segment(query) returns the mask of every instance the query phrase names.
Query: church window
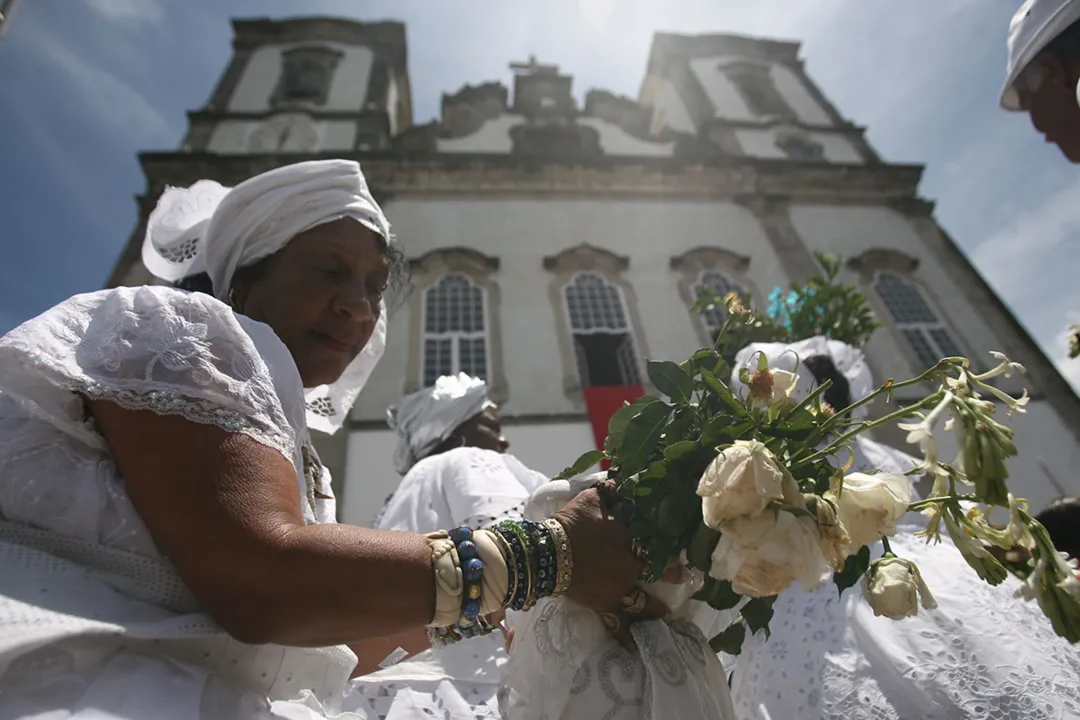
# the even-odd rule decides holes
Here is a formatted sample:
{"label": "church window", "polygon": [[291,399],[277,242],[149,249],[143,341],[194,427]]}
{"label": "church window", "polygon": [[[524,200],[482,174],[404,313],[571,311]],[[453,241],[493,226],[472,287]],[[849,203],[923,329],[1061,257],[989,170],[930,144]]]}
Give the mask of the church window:
{"label": "church window", "polygon": [[775,85],[769,67],[761,64],[749,62],[724,63],[720,68],[735,86],[752,114],[764,117],[791,117],[793,113]]}
{"label": "church window", "polygon": [[[733,291],[741,296],[746,295],[746,290],[730,278],[726,273],[716,269],[703,271],[698,278],[697,287],[704,286],[708,292],[716,296],[722,297]],[[721,305],[716,305],[702,313],[701,318],[710,332],[718,331],[727,319],[727,309]]]}
{"label": "church window", "polygon": [[957,356],[962,354],[952,334],[933,309],[917,286],[897,273],[889,271],[879,271],[874,280],[875,290],[890,314],[896,327],[904,337],[921,364],[927,368],[935,364],[943,357]]}
{"label": "church window", "polygon": [[641,379],[637,361],[637,355],[621,294],[618,288],[595,273],[581,273],[563,288],[577,367],[582,387],[641,385]]}
{"label": "church window", "polygon": [[342,53],[333,49],[318,47],[303,47],[282,52],[282,70],[272,103],[276,106],[298,103],[320,105],[326,104],[334,72],[342,57]]}
{"label": "church window", "polygon": [[823,158],[823,146],[810,138],[801,134],[782,134],[776,139],[776,144],[788,157],[798,160],[817,160]]}
{"label": "church window", "polygon": [[485,291],[464,274],[450,272],[424,291],[424,306],[422,377],[424,387],[432,387],[440,376],[462,372],[483,379],[488,379],[487,335],[485,317]]}

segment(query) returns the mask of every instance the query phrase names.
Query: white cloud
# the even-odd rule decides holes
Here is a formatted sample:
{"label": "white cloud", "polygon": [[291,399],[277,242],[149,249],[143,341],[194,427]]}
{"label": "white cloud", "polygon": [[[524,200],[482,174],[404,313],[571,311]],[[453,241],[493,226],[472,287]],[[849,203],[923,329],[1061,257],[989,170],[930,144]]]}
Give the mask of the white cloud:
{"label": "white cloud", "polygon": [[88,7],[110,21],[139,24],[146,23],[157,27],[162,25],[165,17],[165,5],[157,0],[85,0]]}

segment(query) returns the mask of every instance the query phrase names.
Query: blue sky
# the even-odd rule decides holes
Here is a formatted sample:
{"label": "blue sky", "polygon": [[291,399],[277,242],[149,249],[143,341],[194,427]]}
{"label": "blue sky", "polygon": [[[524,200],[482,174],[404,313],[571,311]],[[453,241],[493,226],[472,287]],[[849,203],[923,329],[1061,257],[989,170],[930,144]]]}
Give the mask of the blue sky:
{"label": "blue sky", "polygon": [[684,0],[663,3],[632,0],[223,0],[24,0],[0,51],[0,333],[71,294],[100,288],[136,221],[135,197],[145,186],[136,158],[137,151],[176,148],[186,126],[185,112],[205,103],[230,54],[230,17],[347,16],[363,20],[398,19],[406,22],[416,123],[436,117],[440,93],[485,80],[510,81],[508,63],[533,54],[572,73],[577,96],[596,86],[636,97],[653,32],[732,32],[799,40],[808,71],[846,117],[869,127],[869,138],[887,161],[927,163],[922,195],[938,201],[938,217],[1041,344],[1080,388],[1080,363],[1065,361],[1063,329],[1068,320],[1080,321],[1080,284],[1074,281],[1080,257],[1080,173],[1032,130],[1025,115],[1009,115],[997,108],[1007,23],[1019,0],[910,0],[901,4],[862,0],[758,0],[754,3]]}

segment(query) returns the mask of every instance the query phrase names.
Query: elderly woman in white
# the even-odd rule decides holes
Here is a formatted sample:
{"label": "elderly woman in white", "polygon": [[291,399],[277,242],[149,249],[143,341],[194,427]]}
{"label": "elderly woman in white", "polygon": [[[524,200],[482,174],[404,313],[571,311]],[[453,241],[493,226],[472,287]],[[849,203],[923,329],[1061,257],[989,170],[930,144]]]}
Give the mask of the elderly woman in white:
{"label": "elderly woman in white", "polygon": [[[375,525],[378,529],[416,532],[427,527],[488,527],[505,518],[521,518],[526,499],[548,478],[529,469],[506,451],[510,445],[503,434],[497,406],[489,398],[485,381],[462,374],[440,377],[433,386],[408,395],[388,410],[388,422],[398,433],[394,464],[404,478],[383,509]],[[496,633],[420,654],[377,674],[357,679],[353,688],[376,701],[385,694],[418,696],[424,694],[447,708],[455,708],[454,718],[498,717],[496,695],[503,665],[507,659],[502,634]],[[420,653],[429,647],[425,633],[413,633],[374,641],[365,653],[369,666],[397,650],[397,655]]]}
{"label": "elderly woman in white", "polygon": [[[780,718],[892,719],[1011,718],[1020,719],[1080,717],[1080,653],[1055,635],[1037,605],[1014,597],[1019,583],[1012,579],[995,588],[977,579],[947,536],[940,546],[930,547],[915,533],[924,528],[926,519],[914,512],[903,518],[890,542],[893,553],[916,563],[939,606],[900,621],[876,616],[856,586],[840,596],[832,582],[808,592],[796,587],[781,594],[774,607],[771,640],[759,635],[747,641],[738,660],[724,657],[726,666],[735,665],[730,684],[736,711],[742,720],[776,720]],[[754,344],[739,352],[732,375],[732,387],[741,387],[739,367],[753,367],[762,352],[771,366],[799,372],[801,398],[818,382],[833,381],[824,398],[837,410],[867,396],[875,388],[862,352],[845,344],[818,337],[791,344]],[[860,435],[853,445],[850,472],[909,472],[919,463],[913,457]]]}
{"label": "elderly woman in white", "polygon": [[625,529],[604,511],[601,491],[585,492],[513,549],[497,531],[463,529],[427,535],[336,526],[329,477],[310,446],[309,429],[337,431],[382,352],[386,333],[385,293],[399,282],[402,257],[356,162],[327,160],[280,167],[229,189],[209,180],[165,192],[149,220],[142,259],[156,276],[202,292],[160,286],[112,289],[73,297],[0,338],[0,718],[212,719],[325,718],[340,704],[349,717],[387,717],[357,693],[342,694],[358,659],[347,646],[427,626],[440,638],[477,628],[474,618],[494,612],[512,600],[518,586],[534,587],[531,565],[540,538],[561,538],[551,561],[572,569],[555,590],[590,608],[616,610],[642,571]]}

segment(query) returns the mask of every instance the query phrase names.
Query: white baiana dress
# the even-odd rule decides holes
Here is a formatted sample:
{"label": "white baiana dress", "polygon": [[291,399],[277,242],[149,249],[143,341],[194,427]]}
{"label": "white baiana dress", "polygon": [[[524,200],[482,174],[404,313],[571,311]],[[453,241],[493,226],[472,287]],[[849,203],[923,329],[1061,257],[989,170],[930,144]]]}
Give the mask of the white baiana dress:
{"label": "white baiana dress", "polygon": [[[1057,637],[1036,604],[1015,597],[1019,582],[1011,577],[995,588],[980,580],[945,535],[940,545],[930,546],[914,534],[925,527],[925,517],[911,512],[903,518],[890,544],[894,554],[915,561],[939,605],[936,610],[919,610],[917,617],[896,621],[875,615],[857,585],[840,596],[831,581],[808,593],[796,587],[782,593],[775,604],[770,640],[760,634],[747,641],[738,659],[723,657],[728,668],[734,665],[730,685],[739,720],[777,720],[821,718],[840,720],[1020,720],[1080,718],[1080,650]],[[876,469],[893,472],[909,471],[918,461],[897,450],[861,437],[856,440],[852,472]],[[872,555],[881,556],[881,546],[877,543]]]}
{"label": "white baiana dress", "polygon": [[[280,452],[294,464],[302,499],[307,497],[301,448],[307,439],[302,381],[288,351],[269,327],[236,314],[216,299],[160,286],[100,291],[71,298],[0,338],[0,718],[160,720],[190,720],[345,717],[384,718],[364,695],[346,691],[357,658],[345,647],[313,649],[245,645],[229,637],[203,612],[167,559],[162,557],[132,504],[109,450],[87,413],[83,397],[107,399],[127,408],[147,409],[243,433]],[[334,522],[333,498],[301,502],[308,523]],[[328,475],[323,471],[316,495],[332,496]],[[317,612],[317,598],[295,612]]]}

